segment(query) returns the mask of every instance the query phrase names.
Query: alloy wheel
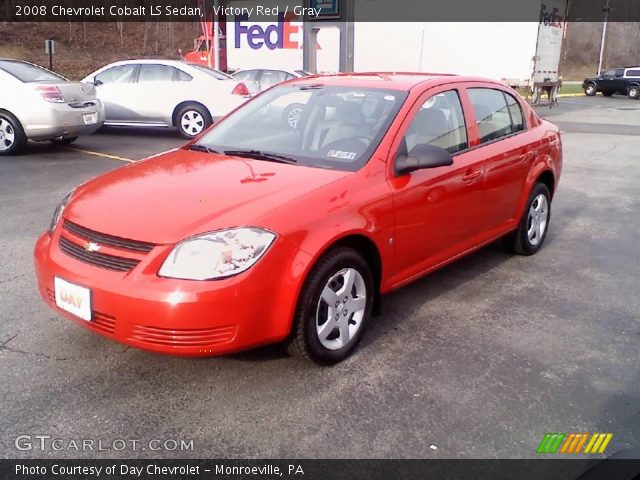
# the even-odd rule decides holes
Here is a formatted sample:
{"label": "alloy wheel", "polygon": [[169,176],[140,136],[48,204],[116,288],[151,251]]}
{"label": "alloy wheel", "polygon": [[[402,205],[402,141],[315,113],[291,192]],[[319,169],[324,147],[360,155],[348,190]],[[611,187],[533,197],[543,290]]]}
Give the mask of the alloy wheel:
{"label": "alloy wheel", "polygon": [[367,291],[366,284],[361,274],[355,268],[344,268],[332,276],[327,282],[320,296],[316,312],[316,332],[321,345],[330,350],[337,350],[347,346],[356,335],[362,324],[367,303]]}
{"label": "alloy wheel", "polygon": [[295,129],[296,128],[301,116],[302,110],[302,109],[298,107],[296,108],[292,108],[287,114],[287,122],[289,126],[293,129]]}
{"label": "alloy wheel", "polygon": [[12,125],[4,118],[0,118],[0,151],[4,151],[10,149],[13,145],[15,141],[15,131]]}
{"label": "alloy wheel", "polygon": [[529,242],[532,246],[536,246],[541,242],[547,227],[549,212],[549,206],[547,198],[544,194],[538,194],[532,203],[528,214],[527,231],[527,235]]}

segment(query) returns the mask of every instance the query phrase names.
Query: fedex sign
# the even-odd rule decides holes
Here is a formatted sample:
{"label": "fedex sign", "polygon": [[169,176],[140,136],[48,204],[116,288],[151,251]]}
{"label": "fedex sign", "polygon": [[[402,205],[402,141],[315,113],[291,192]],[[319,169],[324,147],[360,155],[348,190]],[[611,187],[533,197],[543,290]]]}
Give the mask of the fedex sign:
{"label": "fedex sign", "polygon": [[266,46],[269,50],[282,49],[297,49],[301,48],[301,42],[291,37],[300,33],[300,26],[291,22],[299,17],[292,13],[286,14],[282,12],[278,14],[278,20],[277,24],[271,24],[265,27],[258,24],[253,24],[247,25],[242,23],[248,20],[248,15],[235,16],[235,48],[242,48],[242,38],[245,37],[247,45],[252,49],[257,50]]}

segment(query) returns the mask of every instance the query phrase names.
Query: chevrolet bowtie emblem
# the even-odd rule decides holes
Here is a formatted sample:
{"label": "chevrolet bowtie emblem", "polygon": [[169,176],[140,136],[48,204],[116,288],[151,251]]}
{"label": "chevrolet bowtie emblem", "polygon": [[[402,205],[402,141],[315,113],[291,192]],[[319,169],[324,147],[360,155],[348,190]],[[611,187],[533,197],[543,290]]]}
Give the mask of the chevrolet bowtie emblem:
{"label": "chevrolet bowtie emblem", "polygon": [[88,242],[84,244],[84,249],[89,252],[96,252],[102,247],[98,244],[93,242]]}

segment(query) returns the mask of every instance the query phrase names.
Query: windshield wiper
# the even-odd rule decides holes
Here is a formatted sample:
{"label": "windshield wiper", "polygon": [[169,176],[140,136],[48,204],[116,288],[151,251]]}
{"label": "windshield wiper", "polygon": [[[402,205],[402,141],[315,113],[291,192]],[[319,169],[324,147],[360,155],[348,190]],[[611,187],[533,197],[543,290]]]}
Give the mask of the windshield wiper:
{"label": "windshield wiper", "polygon": [[293,164],[297,163],[297,160],[287,156],[271,153],[264,152],[257,150],[228,150],[224,151],[225,156],[226,155],[244,157],[260,160],[263,160],[281,163],[289,164]]}
{"label": "windshield wiper", "polygon": [[188,146],[188,150],[203,152],[208,153],[212,153],[216,154],[219,153],[219,152],[204,145],[195,143],[197,144],[192,144]]}

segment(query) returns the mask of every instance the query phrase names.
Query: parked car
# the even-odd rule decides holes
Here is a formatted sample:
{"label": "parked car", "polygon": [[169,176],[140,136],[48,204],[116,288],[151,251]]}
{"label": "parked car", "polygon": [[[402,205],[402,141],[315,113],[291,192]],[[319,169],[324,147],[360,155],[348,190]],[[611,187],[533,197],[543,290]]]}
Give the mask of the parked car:
{"label": "parked car", "polygon": [[288,70],[261,68],[257,68],[255,69],[245,69],[236,71],[230,75],[238,80],[257,85],[259,91],[263,91],[272,86],[291,79],[305,77],[312,74],[304,70]]}
{"label": "parked car", "polygon": [[68,144],[76,140],[78,136],[92,133],[100,127],[104,121],[104,110],[101,102],[97,99],[94,86],[70,81],[59,75],[37,65],[24,61],[9,59],[0,59],[0,155],[10,155],[19,152],[28,140],[42,141],[47,140],[61,144]]}
{"label": "parked car", "polygon": [[[196,356],[219,355],[274,342],[285,342],[290,353],[324,365],[339,362],[354,351],[379,305],[380,297],[501,237],[509,249],[521,255],[533,255],[541,249],[549,227],[552,199],[562,171],[562,146],[558,127],[540,118],[509,86],[482,78],[417,74],[353,74],[295,80],[261,93],[183,148],[110,172],[85,183],[65,197],[56,210],[49,229],[42,234],[35,247],[35,270],[41,295],[52,308],[94,332],[135,347],[165,353]],[[292,94],[304,99],[304,114],[296,129],[256,113]]]}
{"label": "parked car", "polygon": [[[239,70],[231,74],[233,77],[246,83],[253,94],[258,93],[278,84],[288,80],[310,76],[312,74],[304,70],[287,70],[265,69],[249,69],[245,70]],[[279,116],[282,122],[286,123],[290,128],[295,129],[297,124],[301,117],[303,104],[290,97],[291,103],[276,102],[269,107],[271,111],[269,113],[272,117]]]}
{"label": "parked car", "polygon": [[593,96],[600,91],[603,95],[608,97],[617,94],[627,95],[629,98],[636,99],[640,98],[640,66],[632,67],[616,68],[608,70],[597,77],[586,78],[583,82],[582,86],[587,96]]}
{"label": "parked car", "polygon": [[169,60],[128,60],[110,64],[85,77],[82,81],[96,85],[97,94],[104,104],[106,115],[105,125],[116,126],[140,126],[175,127],[184,138],[196,137],[218,118],[225,115],[246,101],[250,92],[245,85],[222,72],[202,65]]}

